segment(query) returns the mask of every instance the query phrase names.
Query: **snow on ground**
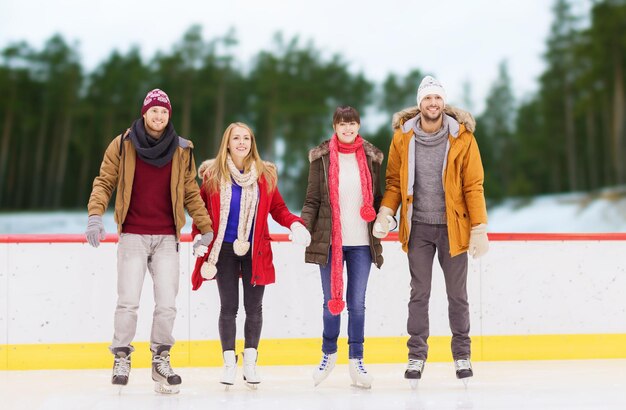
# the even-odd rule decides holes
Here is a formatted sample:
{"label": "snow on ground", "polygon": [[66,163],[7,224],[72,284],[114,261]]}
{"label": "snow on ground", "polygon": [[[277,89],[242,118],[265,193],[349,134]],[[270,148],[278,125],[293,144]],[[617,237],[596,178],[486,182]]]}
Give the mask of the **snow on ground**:
{"label": "snow on ground", "polygon": [[[573,233],[626,232],[626,185],[588,193],[576,193],[545,195],[532,198],[521,198],[508,199],[489,208],[489,232]],[[78,234],[84,232],[87,221],[86,211],[33,212],[0,213],[0,234]],[[106,232],[115,233],[117,229],[112,212],[107,212],[103,218]],[[269,219],[270,232],[277,233],[284,233],[288,230]],[[191,232],[191,220],[188,216],[184,233]]]}
{"label": "snow on ground", "polygon": [[620,187],[589,193],[576,193],[547,195],[526,199],[509,199],[494,207],[489,209],[489,232],[574,233],[626,232],[626,187]]}

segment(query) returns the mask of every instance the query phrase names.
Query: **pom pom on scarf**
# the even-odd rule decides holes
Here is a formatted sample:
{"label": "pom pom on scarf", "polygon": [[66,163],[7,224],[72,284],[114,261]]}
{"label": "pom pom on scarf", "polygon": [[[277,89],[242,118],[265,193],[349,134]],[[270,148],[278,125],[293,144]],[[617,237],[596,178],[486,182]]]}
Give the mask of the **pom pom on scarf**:
{"label": "pom pom on scarf", "polygon": [[217,273],[217,269],[215,265],[210,265],[209,263],[205,262],[204,262],[201,267],[201,276],[206,279],[209,280],[214,278]]}
{"label": "pom pom on scarf", "polygon": [[345,307],[345,303],[343,300],[339,299],[330,299],[328,303],[328,307],[330,312],[334,315],[338,315],[342,312]]}

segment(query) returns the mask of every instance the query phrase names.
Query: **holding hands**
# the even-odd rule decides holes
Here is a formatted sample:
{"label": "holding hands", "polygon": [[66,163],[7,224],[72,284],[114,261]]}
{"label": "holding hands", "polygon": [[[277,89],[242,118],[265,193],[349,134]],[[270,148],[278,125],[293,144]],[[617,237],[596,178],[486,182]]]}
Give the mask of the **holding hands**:
{"label": "holding hands", "polygon": [[197,258],[202,257],[206,254],[208,250],[208,246],[212,241],[214,236],[213,232],[208,232],[204,234],[199,234],[194,238],[193,249],[193,255]]}
{"label": "holding hands", "polygon": [[394,229],[397,227],[397,223],[394,217],[394,213],[389,207],[381,206],[374,224],[372,233],[375,237],[380,239],[384,238],[388,235],[389,231]]}
{"label": "holding hands", "polygon": [[311,237],[309,232],[304,225],[299,222],[295,222],[290,226],[291,232],[289,236],[290,240],[296,244],[306,247],[310,246]]}

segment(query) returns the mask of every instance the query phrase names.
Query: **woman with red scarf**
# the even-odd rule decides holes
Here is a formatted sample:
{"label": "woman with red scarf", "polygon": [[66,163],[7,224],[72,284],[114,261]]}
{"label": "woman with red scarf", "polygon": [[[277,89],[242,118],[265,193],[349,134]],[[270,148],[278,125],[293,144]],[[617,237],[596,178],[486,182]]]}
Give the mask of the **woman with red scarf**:
{"label": "woman with red scarf", "polygon": [[[372,227],[382,198],[379,175],[384,153],[359,136],[360,118],[357,110],[349,106],[339,106],[333,116],[333,128],[335,132],[330,139],[310,151],[309,156],[310,166],[306,196],[301,215],[311,235],[311,243],[306,250],[305,262],[320,264],[322,289],[324,294],[322,360],[312,375],[316,386],[330,374],[337,360],[337,341],[340,330],[340,315],[347,303],[348,323],[349,365],[350,375],[355,386],[371,388],[372,378],[363,365],[363,350],[366,289],[372,262],[379,268],[383,262],[381,241],[372,235]],[[344,261],[347,268],[346,303],[343,299],[344,288],[343,273]]]}

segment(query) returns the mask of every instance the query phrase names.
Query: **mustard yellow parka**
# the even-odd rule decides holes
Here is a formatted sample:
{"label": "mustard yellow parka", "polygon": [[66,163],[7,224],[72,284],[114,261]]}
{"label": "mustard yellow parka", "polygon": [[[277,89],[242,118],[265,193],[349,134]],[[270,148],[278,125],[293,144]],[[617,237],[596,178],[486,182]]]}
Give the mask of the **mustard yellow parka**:
{"label": "mustard yellow parka", "polygon": [[[474,120],[459,124],[451,115],[446,158],[442,170],[450,251],[452,257],[468,250],[471,226],[487,222],[487,213],[483,187],[484,173],[478,145],[472,131],[474,127]],[[381,205],[390,208],[395,214],[400,206],[399,237],[403,250],[407,253],[411,227],[411,219],[413,208],[413,188],[415,175],[415,142],[413,125],[419,112],[418,107],[412,107],[395,114],[393,122],[394,134],[390,145],[386,175],[386,188]],[[446,112],[455,115],[447,108]]]}

